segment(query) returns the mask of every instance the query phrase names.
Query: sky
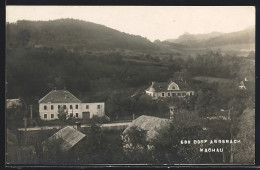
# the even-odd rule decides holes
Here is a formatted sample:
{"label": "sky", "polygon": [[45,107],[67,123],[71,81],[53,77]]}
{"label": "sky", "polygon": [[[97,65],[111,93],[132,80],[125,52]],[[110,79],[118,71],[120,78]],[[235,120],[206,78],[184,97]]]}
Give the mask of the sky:
{"label": "sky", "polygon": [[44,20],[42,21],[66,18],[71,18],[83,20],[100,24],[127,33],[145,37],[152,41],[158,39],[162,41],[166,39],[174,39],[185,33],[196,34],[200,34],[214,32],[221,32],[225,33],[239,31],[255,24],[255,8],[251,6],[177,6],[6,6],[6,22],[15,22],[18,20]]}

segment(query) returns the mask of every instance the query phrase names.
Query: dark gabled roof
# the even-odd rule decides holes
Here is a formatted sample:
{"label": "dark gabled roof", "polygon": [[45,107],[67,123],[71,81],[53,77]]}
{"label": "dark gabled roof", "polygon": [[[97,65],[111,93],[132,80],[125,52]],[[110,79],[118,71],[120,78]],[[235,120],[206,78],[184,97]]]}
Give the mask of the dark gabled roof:
{"label": "dark gabled roof", "polygon": [[167,90],[168,86],[170,83],[166,82],[155,82],[153,88],[154,86],[155,91],[162,91],[160,90],[164,91]]}
{"label": "dark gabled roof", "polygon": [[[177,90],[166,90],[168,89],[168,85],[172,83],[170,82],[154,82],[154,84],[150,86],[150,87],[145,90],[149,91],[162,92],[169,91],[175,91]],[[177,91],[189,90],[187,86],[188,86],[187,84],[178,82],[177,85],[178,85],[180,90]]]}
{"label": "dark gabled roof", "polygon": [[50,92],[45,96],[41,99],[40,98],[39,103],[49,103],[47,102],[54,103],[81,103],[81,100],[80,100],[68,91],[66,90],[53,90]]}
{"label": "dark gabled roof", "polygon": [[44,145],[49,142],[52,142],[56,140],[61,139],[61,143],[62,142],[60,146],[62,151],[68,151],[70,149],[85,137],[86,135],[75,129],[69,126],[68,126],[66,127],[65,127],[54,134],[42,143]]}

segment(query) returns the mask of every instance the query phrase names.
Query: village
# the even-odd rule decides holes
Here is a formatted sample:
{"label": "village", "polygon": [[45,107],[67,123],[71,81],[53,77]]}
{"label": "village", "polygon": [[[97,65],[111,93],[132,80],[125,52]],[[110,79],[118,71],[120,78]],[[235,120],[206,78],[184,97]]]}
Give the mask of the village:
{"label": "village", "polygon": [[[144,139],[148,148],[152,149],[153,147],[149,142],[157,138],[163,129],[168,128],[177,121],[180,121],[180,116],[175,117],[175,108],[179,107],[172,102],[164,101],[169,99],[188,100],[197,93],[190,88],[182,88],[172,80],[168,82],[151,82],[151,85],[142,92],[142,95],[147,97],[154,101],[162,101],[167,103],[168,109],[163,117],[144,115],[136,116],[133,112],[132,119],[111,121],[105,112],[105,102],[100,101],[96,102],[88,103],[83,102],[71,93],[65,88],[61,90],[56,88],[52,90],[44,96],[38,101],[38,114],[40,119],[45,124],[41,126],[37,126],[37,122],[32,115],[32,105],[30,105],[30,117],[23,117],[24,127],[16,128],[20,134],[18,136],[7,129],[7,141],[11,148],[20,143],[19,139],[25,142],[36,134],[42,131],[49,131],[49,137],[43,140],[40,145],[42,149],[40,152],[45,153],[49,152],[48,149],[50,143],[60,143],[56,146],[63,152],[67,152],[82,145],[81,141],[88,140],[89,130],[98,127],[102,131],[108,133],[116,131],[120,132],[120,137],[123,142],[123,149],[126,153],[132,150],[140,147],[139,144],[137,146],[133,146],[131,136],[134,131],[139,133],[145,131]],[[26,144],[17,150],[19,157],[14,159],[21,161],[27,159],[34,162],[37,160],[39,155],[34,142],[28,142],[33,145]],[[212,120],[223,121],[231,121],[230,110],[221,109],[218,116],[205,117],[208,121]],[[6,99],[6,109],[13,111],[20,108],[24,105],[20,99]],[[248,88],[251,88],[246,77],[237,87],[237,90],[244,91]],[[206,131],[211,127],[206,127],[204,123],[202,130]],[[9,157],[14,157],[12,151],[6,154],[11,156]],[[181,140],[179,144],[183,144],[183,140]],[[190,121],[188,117],[185,121]],[[26,154],[30,153],[29,158]],[[220,151],[223,152],[223,147]]]}
{"label": "village", "polygon": [[[255,8],[245,6],[235,7],[205,7],[145,6],[136,7],[124,6],[41,6],[11,6],[7,7],[6,19],[5,102],[6,147],[5,154],[7,166],[25,165],[34,166],[49,166],[135,165],[212,165],[255,164],[255,17]],[[220,12],[226,15],[220,17]]]}
{"label": "village", "polygon": [[[74,121],[72,126],[86,126],[87,122],[94,117],[103,118],[108,121],[111,119],[105,114],[105,102],[89,103],[84,103],[67,90],[65,88],[62,90],[58,90],[55,88],[38,101],[39,115],[40,119],[46,122],[47,126],[49,121],[60,119],[68,119],[72,118],[78,121]],[[150,96],[153,100],[157,100],[161,98],[176,97],[185,98],[194,95],[194,91],[188,90],[180,90],[179,86],[174,82],[172,81],[168,83],[166,82],[152,82],[151,86],[145,90],[145,95]],[[33,127],[33,121],[35,124],[35,119],[33,118],[31,113],[29,118],[24,117],[24,128],[19,128],[19,130],[27,131],[43,129],[51,129],[52,126],[37,127]],[[14,109],[23,105],[20,99],[6,99],[7,109]],[[168,118],[171,119],[174,117],[174,105],[169,105],[169,113]],[[115,127],[119,126],[123,126],[124,129],[132,120],[126,120],[126,124],[118,123],[112,123]],[[26,127],[30,120],[30,127]],[[133,120],[135,119],[134,114],[133,115]],[[57,125],[52,128],[55,128],[59,125]]]}

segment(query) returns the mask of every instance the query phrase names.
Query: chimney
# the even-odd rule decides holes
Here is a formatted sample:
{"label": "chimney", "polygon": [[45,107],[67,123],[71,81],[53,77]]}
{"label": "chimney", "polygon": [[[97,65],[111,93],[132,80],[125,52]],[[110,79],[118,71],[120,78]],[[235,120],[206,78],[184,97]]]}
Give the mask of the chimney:
{"label": "chimney", "polygon": [[55,92],[57,89],[57,87],[54,87]]}

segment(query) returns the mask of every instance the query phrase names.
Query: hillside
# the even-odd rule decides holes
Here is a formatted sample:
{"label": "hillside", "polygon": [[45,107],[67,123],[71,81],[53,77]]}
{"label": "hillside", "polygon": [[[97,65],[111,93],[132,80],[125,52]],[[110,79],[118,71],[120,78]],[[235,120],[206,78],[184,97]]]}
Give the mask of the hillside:
{"label": "hillside", "polygon": [[256,27],[252,26],[240,31],[228,33],[224,33],[214,32],[207,34],[191,34],[185,33],[187,34],[182,35],[177,39],[169,39],[165,41],[186,45],[192,47],[211,47],[234,44],[239,44],[254,43],[255,41],[255,28]]}
{"label": "hillside", "polygon": [[186,33],[182,35],[177,39],[171,39],[165,40],[165,41],[173,43],[181,44],[183,45],[192,46],[196,43],[200,43],[206,40],[210,40],[209,39],[217,37],[223,34],[224,33],[216,32],[211,32],[213,33],[203,34],[192,34]]}
{"label": "hillside", "polygon": [[182,45],[186,47],[185,49],[186,53],[188,51],[192,54],[197,53],[197,54],[212,50],[215,51],[220,49],[223,53],[224,54],[234,55],[241,56],[248,56],[251,51],[255,51],[255,28],[256,27],[252,26],[248,28],[240,31],[228,33],[223,33],[215,32],[207,34],[187,34],[187,33],[181,36],[177,39],[169,39],[163,42],[165,42],[172,43]]}
{"label": "hillside", "polygon": [[89,51],[100,50],[127,49],[144,51],[149,50],[156,50],[158,47],[147,39],[140,36],[127,34],[107,27],[102,25],[97,24],[80,20],[70,19],[58,19],[60,20],[44,21],[29,21],[23,20],[16,23],[7,23],[7,48],[18,46],[35,47],[35,48],[44,47],[49,47],[61,49],[64,48],[70,50],[78,51],[89,50]]}

